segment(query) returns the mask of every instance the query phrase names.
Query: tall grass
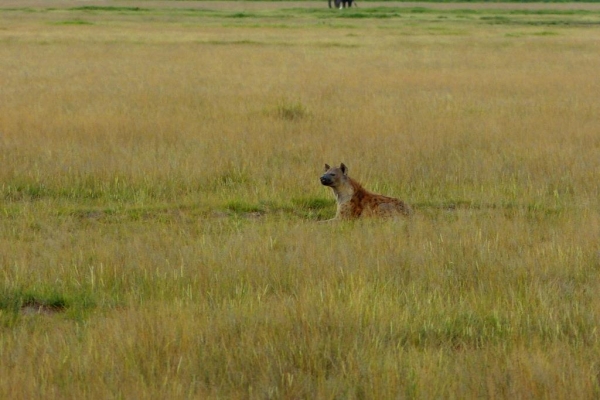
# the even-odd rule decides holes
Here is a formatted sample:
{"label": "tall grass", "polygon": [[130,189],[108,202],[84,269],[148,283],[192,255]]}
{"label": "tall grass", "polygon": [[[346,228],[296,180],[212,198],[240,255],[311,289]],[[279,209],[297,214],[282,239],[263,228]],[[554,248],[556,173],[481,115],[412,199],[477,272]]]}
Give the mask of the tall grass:
{"label": "tall grass", "polygon": [[[104,13],[100,10],[56,10],[44,13],[0,12],[0,105],[0,276],[0,398],[595,398],[599,395],[598,294],[600,289],[598,151],[598,31],[591,27],[482,24],[430,12],[421,20],[351,18],[349,23],[296,10],[295,26],[279,26],[273,14],[259,12],[233,27],[226,18],[166,10],[156,13]],[[367,188],[404,199],[416,209],[415,218],[318,224],[335,213],[331,194],[317,182],[324,163],[343,163]]]}

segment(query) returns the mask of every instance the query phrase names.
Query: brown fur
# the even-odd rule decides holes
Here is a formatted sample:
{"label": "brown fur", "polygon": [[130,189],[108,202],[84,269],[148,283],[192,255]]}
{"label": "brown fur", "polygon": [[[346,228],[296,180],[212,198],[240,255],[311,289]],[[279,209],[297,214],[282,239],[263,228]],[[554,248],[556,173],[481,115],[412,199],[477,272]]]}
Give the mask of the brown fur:
{"label": "brown fur", "polygon": [[348,169],[343,163],[338,167],[331,167],[325,163],[325,172],[321,177],[321,183],[326,186],[331,187],[337,200],[337,208],[336,219],[351,219],[358,218],[362,216],[381,216],[381,217],[398,215],[409,216],[412,212],[410,206],[398,199],[372,193],[363,188],[360,183],[348,176]]}

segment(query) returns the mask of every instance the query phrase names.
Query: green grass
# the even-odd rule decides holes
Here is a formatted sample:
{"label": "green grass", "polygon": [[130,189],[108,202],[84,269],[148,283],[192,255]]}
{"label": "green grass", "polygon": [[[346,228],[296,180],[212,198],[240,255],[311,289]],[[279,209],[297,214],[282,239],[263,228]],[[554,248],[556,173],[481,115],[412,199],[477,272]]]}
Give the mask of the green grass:
{"label": "green grass", "polygon": [[[396,6],[330,11],[322,1],[311,6],[269,3],[209,3],[210,10],[171,8],[149,2],[143,7],[38,8],[0,11],[0,67],[5,78],[0,95],[3,112],[0,124],[0,398],[183,398],[597,398],[600,392],[598,377],[599,272],[598,105],[597,11],[481,9],[463,3],[460,10]],[[335,216],[335,198],[318,180],[324,165],[341,163],[369,190],[403,199],[416,210],[412,218],[325,222]]]}
{"label": "green grass", "polygon": [[133,7],[107,6],[82,6],[78,7],[72,7],[68,10],[77,11],[91,11],[112,12],[141,12],[150,11],[147,8]]}
{"label": "green grass", "polygon": [[80,20],[68,20],[64,21],[59,21],[52,24],[56,25],[93,25],[93,23],[88,21]]}

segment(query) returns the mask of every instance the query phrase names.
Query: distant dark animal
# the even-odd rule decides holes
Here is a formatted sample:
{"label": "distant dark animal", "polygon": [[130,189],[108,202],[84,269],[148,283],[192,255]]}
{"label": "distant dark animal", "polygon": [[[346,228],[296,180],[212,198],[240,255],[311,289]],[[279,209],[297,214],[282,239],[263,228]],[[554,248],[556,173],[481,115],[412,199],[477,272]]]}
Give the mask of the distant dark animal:
{"label": "distant dark animal", "polygon": [[353,3],[356,7],[356,4],[354,0],[328,0],[328,4],[329,8],[332,8],[332,4],[336,6],[334,7],[339,9],[352,7]]}

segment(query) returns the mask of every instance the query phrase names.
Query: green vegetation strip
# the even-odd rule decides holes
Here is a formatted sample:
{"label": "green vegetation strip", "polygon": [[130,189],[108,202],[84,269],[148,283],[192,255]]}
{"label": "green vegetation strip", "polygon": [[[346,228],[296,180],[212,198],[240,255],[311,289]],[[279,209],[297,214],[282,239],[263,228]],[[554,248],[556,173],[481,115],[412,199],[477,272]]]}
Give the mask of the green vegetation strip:
{"label": "green vegetation strip", "polygon": [[255,10],[219,10],[216,5],[214,9],[122,7],[114,6],[79,6],[66,9],[46,8],[24,8],[0,9],[0,12],[14,11],[29,12],[58,12],[76,15],[76,17],[53,23],[57,25],[90,25],[90,21],[84,21],[85,17],[109,15],[134,17],[139,16],[179,18],[178,23],[184,18],[192,18],[192,23],[199,18],[207,18],[217,21],[238,21],[234,24],[256,24],[263,26],[286,21],[296,23],[313,19],[318,21],[329,20],[354,20],[401,19],[438,21],[442,19],[465,21],[494,25],[503,24],[507,25],[594,26],[600,24],[600,10],[562,9],[531,9],[469,8],[469,3],[464,3],[464,8],[456,9],[439,9],[421,6],[415,7],[376,6],[370,7],[368,3],[363,6],[340,10],[330,10],[325,2],[315,2],[314,7],[308,8],[290,8]]}

